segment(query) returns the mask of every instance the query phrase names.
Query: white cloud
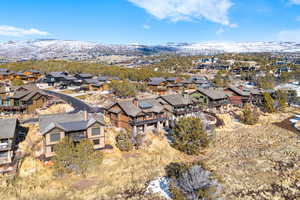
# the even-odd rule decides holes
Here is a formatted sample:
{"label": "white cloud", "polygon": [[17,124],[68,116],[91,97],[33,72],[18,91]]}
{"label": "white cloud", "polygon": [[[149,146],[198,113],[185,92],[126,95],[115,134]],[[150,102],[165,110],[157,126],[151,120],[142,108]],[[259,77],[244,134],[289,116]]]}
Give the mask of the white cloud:
{"label": "white cloud", "polygon": [[231,27],[232,25],[230,21],[228,16],[229,10],[234,4],[230,0],[127,0],[139,7],[143,8],[149,13],[159,19],[168,19],[172,21],[185,21],[204,18],[210,21]]}
{"label": "white cloud", "polygon": [[300,29],[296,29],[294,30],[285,30],[278,33],[277,36],[278,40],[283,41],[289,41],[300,42]]}
{"label": "white cloud", "polygon": [[291,4],[293,4],[300,5],[300,0],[289,0]]}
{"label": "white cloud", "polygon": [[225,32],[224,28],[222,27],[221,27],[217,30],[216,34],[219,35],[220,35]]}
{"label": "white cloud", "polygon": [[0,35],[5,36],[10,36],[19,37],[31,35],[48,35],[49,33],[32,28],[30,29],[24,29],[11,26],[4,25],[0,25]]}
{"label": "white cloud", "polygon": [[146,29],[150,29],[151,28],[150,25],[145,24],[144,26],[143,24],[143,28]]}

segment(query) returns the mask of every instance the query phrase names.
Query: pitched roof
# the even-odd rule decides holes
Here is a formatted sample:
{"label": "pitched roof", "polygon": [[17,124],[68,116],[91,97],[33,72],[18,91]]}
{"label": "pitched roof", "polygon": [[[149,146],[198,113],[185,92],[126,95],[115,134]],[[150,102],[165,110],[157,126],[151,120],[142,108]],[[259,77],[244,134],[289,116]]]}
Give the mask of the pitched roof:
{"label": "pitched roof", "polygon": [[127,101],[129,100],[125,101],[120,101],[116,103],[121,107],[121,108],[127,115],[135,117],[136,116],[140,113],[142,112],[141,109],[134,105],[132,101],[131,100]]}
{"label": "pitched roof", "polygon": [[[165,109],[164,108],[156,99],[150,98],[152,99],[145,99],[137,100],[137,105],[133,104],[133,100],[120,101],[113,104],[109,107],[106,109],[109,110],[110,112],[119,113],[122,109],[128,116],[135,117],[139,115],[139,114],[152,113],[159,113],[163,111]],[[121,108],[119,109],[114,107],[114,105],[117,105]]]}
{"label": "pitched roof", "polygon": [[166,81],[166,79],[162,77],[152,77],[154,78],[149,78],[149,80],[148,85],[152,85],[155,86],[161,84],[161,83]]}
{"label": "pitched roof", "polygon": [[78,76],[82,78],[87,78],[95,76],[94,75],[86,73],[82,73],[78,74],[75,74]]}
{"label": "pitched roof", "polygon": [[229,87],[230,91],[231,90],[237,94],[241,96],[250,96],[250,92],[248,91],[241,90],[241,89],[235,86],[231,85]]}
{"label": "pitched roof", "polygon": [[169,104],[173,106],[186,105],[192,104],[193,103],[193,99],[188,95],[184,96],[180,94],[173,94],[169,95],[165,95],[158,98],[160,98],[167,102]]}
{"label": "pitched roof", "polygon": [[198,91],[199,92],[214,100],[223,99],[227,98],[227,97],[226,93],[222,90],[214,89],[209,89],[199,88]]}
{"label": "pitched roof", "polygon": [[84,112],[77,112],[79,113],[69,114],[65,113],[63,114],[43,115],[40,116],[39,119],[40,133],[45,134],[51,130],[56,127],[61,129],[65,131],[66,132],[79,131],[84,130],[91,126],[93,124],[97,122],[98,122],[104,125],[105,124],[104,122],[103,115],[101,114],[94,115],[88,114],[88,119],[85,119],[84,114]]}
{"label": "pitched roof", "polygon": [[0,128],[1,126],[0,135],[0,139],[13,138],[14,138],[15,134],[15,132],[17,124],[17,119],[0,119]]}
{"label": "pitched roof", "polygon": [[47,132],[48,128],[48,126],[52,123],[61,123],[68,122],[79,121],[84,120],[84,116],[83,113],[79,112],[74,114],[70,114],[64,113],[66,114],[57,114],[43,115],[39,116],[39,122],[40,132],[43,133]]}

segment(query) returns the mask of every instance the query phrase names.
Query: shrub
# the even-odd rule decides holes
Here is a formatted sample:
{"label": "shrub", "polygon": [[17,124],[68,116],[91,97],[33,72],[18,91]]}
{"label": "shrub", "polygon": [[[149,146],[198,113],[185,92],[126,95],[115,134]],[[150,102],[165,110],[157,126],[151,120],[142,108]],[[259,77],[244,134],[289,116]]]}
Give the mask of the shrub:
{"label": "shrub", "polygon": [[276,99],[278,100],[279,108],[280,111],[285,111],[285,110],[287,107],[288,95],[285,91],[279,90],[277,90],[276,93]]}
{"label": "shrub", "polygon": [[20,86],[24,85],[24,82],[21,80],[17,79],[13,79],[11,82],[12,86]]}
{"label": "shrub", "polygon": [[130,133],[129,133],[126,131],[122,131],[116,136],[115,140],[116,138],[116,146],[122,151],[127,151],[127,152],[132,150],[133,148],[133,144],[132,142]]}
{"label": "shrub", "polygon": [[264,94],[263,92],[264,100],[264,107],[268,113],[272,113],[276,112],[276,110],[274,106],[274,101],[270,94],[266,92]]}
{"label": "shrub", "polygon": [[80,143],[75,146],[73,141],[70,137],[65,137],[61,142],[54,147],[54,150],[56,154],[53,159],[54,163],[54,167],[58,175],[61,175],[65,173],[74,172],[81,175],[85,175],[87,172],[89,167],[93,166],[96,164],[101,164],[102,160],[103,160],[103,156],[102,152],[94,151],[92,142],[88,139],[81,140]]}
{"label": "shrub", "polygon": [[245,104],[245,105],[242,112],[243,112],[242,117],[242,122],[248,125],[253,125],[257,123],[259,119],[259,113],[255,110],[252,108],[250,104]]}
{"label": "shrub", "polygon": [[166,174],[170,179],[169,190],[171,194],[173,199],[180,200],[214,199],[218,198],[221,193],[222,187],[218,180],[214,178],[213,174],[209,171],[202,167],[200,163],[196,162],[197,163],[172,163],[165,168]]}
{"label": "shrub", "polygon": [[206,131],[204,130],[202,121],[198,118],[194,117],[189,117],[187,118],[182,118],[178,120],[172,132],[173,132],[171,136],[172,140],[172,146],[177,149],[190,155],[198,154],[202,148],[204,148],[208,146],[209,142],[209,137]]}

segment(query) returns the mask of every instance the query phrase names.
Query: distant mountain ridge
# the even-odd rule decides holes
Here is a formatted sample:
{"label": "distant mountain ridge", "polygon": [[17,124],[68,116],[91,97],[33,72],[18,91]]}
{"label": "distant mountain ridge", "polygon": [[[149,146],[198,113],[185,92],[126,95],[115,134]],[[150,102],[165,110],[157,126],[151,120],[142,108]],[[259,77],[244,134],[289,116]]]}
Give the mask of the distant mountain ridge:
{"label": "distant mountain ridge", "polygon": [[102,55],[150,55],[164,53],[195,54],[233,53],[262,52],[284,52],[289,53],[300,52],[300,43],[292,42],[212,42],[190,43],[168,43],[164,45],[157,45],[155,46],[131,44],[133,45],[110,45],[91,42],[66,40],[46,39],[37,39],[39,40],[16,41],[9,41],[4,43],[0,43],[0,57],[10,59],[67,59],[92,59]]}

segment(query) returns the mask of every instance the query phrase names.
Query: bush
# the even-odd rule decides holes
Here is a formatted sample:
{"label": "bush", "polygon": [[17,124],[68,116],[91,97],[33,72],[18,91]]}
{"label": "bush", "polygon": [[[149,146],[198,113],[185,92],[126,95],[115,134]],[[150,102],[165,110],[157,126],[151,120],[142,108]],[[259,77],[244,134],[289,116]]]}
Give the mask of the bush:
{"label": "bush", "polygon": [[243,113],[241,118],[242,122],[248,125],[253,125],[257,123],[259,119],[259,113],[255,110],[252,108],[250,104],[245,104],[244,108],[243,109]]}
{"label": "bush", "polygon": [[116,136],[115,140],[116,138],[116,146],[122,151],[127,151],[127,152],[132,150],[133,148],[133,144],[132,142],[130,133],[129,133],[126,131],[122,131]]}
{"label": "bush", "polygon": [[276,99],[278,102],[279,110],[281,111],[285,111],[285,110],[287,107],[288,95],[285,91],[279,90],[277,90],[276,93]]}
{"label": "bush", "polygon": [[273,113],[276,112],[275,106],[274,105],[274,101],[270,94],[266,92],[264,94],[263,92],[264,100],[264,106],[265,110],[269,113]]}
{"label": "bush", "polygon": [[209,142],[209,137],[206,131],[204,130],[202,121],[198,118],[194,117],[189,117],[187,118],[182,118],[178,120],[172,132],[173,132],[171,136],[172,140],[172,146],[177,149],[190,155],[198,154],[202,148],[204,148],[208,146]]}
{"label": "bush", "polygon": [[24,82],[22,80],[16,79],[14,79],[11,81],[11,85],[14,86],[20,86],[24,85]]}
{"label": "bush", "polygon": [[54,163],[54,167],[58,175],[61,175],[65,173],[76,172],[77,174],[84,175],[87,173],[89,167],[96,165],[101,163],[103,159],[103,153],[101,152],[94,151],[92,142],[88,139],[81,140],[80,143],[75,146],[73,141],[70,137],[65,137],[61,142],[54,147],[54,150],[56,154],[53,159]]}
{"label": "bush", "polygon": [[169,189],[173,199],[180,200],[214,199],[218,198],[221,192],[222,187],[218,180],[214,178],[213,174],[209,171],[202,167],[200,163],[172,163],[165,168],[165,170],[167,175],[170,179]]}

